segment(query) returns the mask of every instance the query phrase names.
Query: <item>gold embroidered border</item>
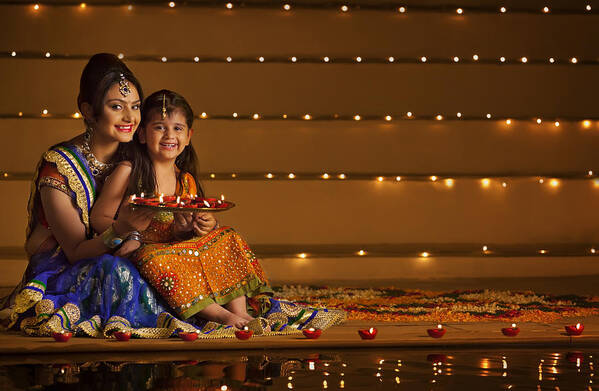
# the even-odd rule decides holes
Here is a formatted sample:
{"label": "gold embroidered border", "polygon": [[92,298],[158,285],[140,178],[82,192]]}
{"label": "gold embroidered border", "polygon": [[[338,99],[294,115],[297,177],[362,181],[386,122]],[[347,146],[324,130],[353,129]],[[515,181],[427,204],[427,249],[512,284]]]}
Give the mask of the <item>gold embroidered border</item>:
{"label": "gold embroidered border", "polygon": [[[66,159],[53,149],[45,153],[43,158],[47,161],[55,164],[60,174],[66,177],[69,187],[72,189],[76,196],[77,205],[81,212],[81,219],[88,233],[90,229],[89,220],[89,210],[92,205],[88,205],[84,187],[83,186],[87,186],[91,193],[91,185],[83,173],[81,176],[85,182],[85,184],[82,183],[72,167],[66,160]],[[93,196],[90,192],[90,202],[93,202]]]}

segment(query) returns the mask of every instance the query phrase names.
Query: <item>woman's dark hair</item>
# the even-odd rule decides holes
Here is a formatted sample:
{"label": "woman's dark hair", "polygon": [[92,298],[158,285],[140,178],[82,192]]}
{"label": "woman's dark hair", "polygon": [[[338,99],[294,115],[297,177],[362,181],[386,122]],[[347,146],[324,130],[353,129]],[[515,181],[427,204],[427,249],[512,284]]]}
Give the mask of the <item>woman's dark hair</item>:
{"label": "woman's dark hair", "polygon": [[[162,113],[163,103],[166,110],[166,115],[169,116],[178,109],[184,114],[189,131],[192,127],[194,118],[193,110],[183,96],[175,92],[168,90],[161,90],[153,93],[145,99],[142,105],[140,129],[135,134],[133,139],[130,159],[133,167],[129,183],[128,194],[138,194],[142,192],[149,194],[155,193],[157,185],[154,168],[146,147],[139,139],[139,132],[144,130],[147,125],[154,115]],[[190,140],[190,142],[176,159],[175,163],[179,171],[177,179],[180,188],[183,189],[183,176],[185,172],[191,174],[195,181],[197,186],[198,196],[205,196],[198,179],[198,162],[197,155]]]}
{"label": "woman's dark hair", "polygon": [[[136,88],[141,101],[143,101],[143,93],[141,85],[138,80],[132,72],[118,57],[113,54],[107,53],[99,53],[92,56],[83,71],[81,77],[79,94],[77,100],[79,111],[82,112],[81,107],[84,102],[88,103],[91,107],[94,120],[102,115],[103,111],[103,101],[107,92],[113,84],[117,83],[122,79],[121,75]],[[115,156],[111,161],[116,162],[124,159],[129,153],[127,144],[121,143]],[[91,124],[85,119],[86,126],[91,126]]]}

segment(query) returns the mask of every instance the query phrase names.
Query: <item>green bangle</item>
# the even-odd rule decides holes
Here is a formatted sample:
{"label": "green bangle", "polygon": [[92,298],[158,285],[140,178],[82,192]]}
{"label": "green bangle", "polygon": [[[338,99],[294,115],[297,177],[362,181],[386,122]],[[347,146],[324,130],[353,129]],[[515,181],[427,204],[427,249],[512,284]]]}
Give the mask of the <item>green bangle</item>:
{"label": "green bangle", "polygon": [[101,236],[103,242],[106,246],[107,247],[111,249],[115,249],[123,243],[123,239],[118,236],[114,230],[113,226],[112,225],[102,233]]}

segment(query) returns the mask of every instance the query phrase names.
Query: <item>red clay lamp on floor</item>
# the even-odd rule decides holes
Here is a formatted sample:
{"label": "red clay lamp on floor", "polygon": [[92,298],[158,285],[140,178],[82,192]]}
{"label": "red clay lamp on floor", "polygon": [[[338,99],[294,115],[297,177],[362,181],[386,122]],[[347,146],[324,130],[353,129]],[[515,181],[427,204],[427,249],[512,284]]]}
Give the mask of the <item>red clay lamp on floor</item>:
{"label": "red clay lamp on floor", "polygon": [[369,329],[362,329],[358,330],[358,333],[363,340],[371,340],[375,339],[376,336],[378,331],[376,328],[372,327]]}
{"label": "red clay lamp on floor", "polygon": [[321,336],[322,332],[322,330],[321,329],[309,328],[310,329],[306,329],[302,330],[303,335],[307,338],[310,339],[317,339]]}
{"label": "red clay lamp on floor", "polygon": [[577,336],[581,335],[584,330],[584,326],[582,323],[578,323],[575,325],[569,325],[565,326],[565,330],[568,336]]}
{"label": "red clay lamp on floor", "polygon": [[436,328],[431,329],[427,329],[427,332],[430,337],[435,338],[440,338],[444,336],[446,332],[446,331],[441,324],[438,324]]}
{"label": "red clay lamp on floor", "polygon": [[238,339],[243,340],[247,340],[252,337],[253,333],[252,329],[251,331],[246,325],[242,330],[239,330],[235,331],[235,335]]}
{"label": "red clay lamp on floor", "polygon": [[505,336],[514,337],[520,332],[520,330],[515,323],[512,323],[511,327],[502,328],[501,330],[502,332]]}
{"label": "red clay lamp on floor", "polygon": [[72,337],[73,333],[68,331],[62,330],[59,332],[54,332],[52,335],[56,342],[66,342]]}

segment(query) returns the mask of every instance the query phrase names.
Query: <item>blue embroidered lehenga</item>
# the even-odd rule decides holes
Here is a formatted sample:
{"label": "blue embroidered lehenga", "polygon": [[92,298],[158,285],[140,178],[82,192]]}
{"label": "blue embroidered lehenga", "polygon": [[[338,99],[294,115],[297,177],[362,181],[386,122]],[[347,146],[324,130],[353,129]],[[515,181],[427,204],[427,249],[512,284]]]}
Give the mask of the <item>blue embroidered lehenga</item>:
{"label": "blue embroidered lehenga", "polygon": [[[50,245],[30,256],[29,264],[21,283],[10,296],[0,303],[0,308],[9,307],[9,328],[23,330],[27,335],[48,336],[55,332],[73,331],[78,335],[103,338],[111,337],[114,331],[125,330],[140,338],[165,338],[174,335],[179,331],[197,331],[200,338],[213,338],[234,337],[234,331],[232,327],[195,319],[185,322],[171,315],[171,310],[155,290],[142,278],[134,265],[127,259],[107,254],[79,261],[74,264],[69,263],[64,253],[50,235]],[[90,211],[96,197],[97,183],[87,162],[78,146],[66,143],[55,146],[45,153],[38,165],[32,185],[28,208],[29,216],[27,238],[38,224],[47,226],[38,190],[44,186],[50,186],[69,195],[78,211],[89,239],[93,234],[89,221]],[[303,327],[327,328],[344,320],[346,314],[342,311],[310,308],[274,299],[267,294],[250,299],[248,309],[250,314],[259,318],[249,326],[258,334],[286,334],[299,332]]]}

